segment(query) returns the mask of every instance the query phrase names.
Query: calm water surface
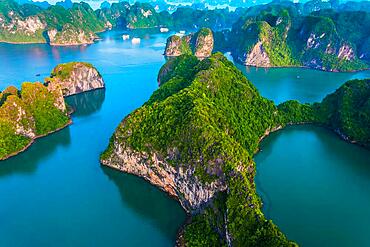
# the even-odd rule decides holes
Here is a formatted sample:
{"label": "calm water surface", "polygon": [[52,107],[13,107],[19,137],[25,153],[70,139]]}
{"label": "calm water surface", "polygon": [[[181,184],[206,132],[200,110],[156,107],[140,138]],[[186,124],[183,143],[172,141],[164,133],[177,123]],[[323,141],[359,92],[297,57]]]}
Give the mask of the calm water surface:
{"label": "calm water surface", "polygon": [[261,143],[262,151],[256,155],[257,170],[256,183],[258,191],[264,203],[263,211],[267,217],[272,219],[290,239],[297,241],[302,246],[353,246],[366,247],[370,246],[369,230],[370,222],[370,152],[364,148],[342,141],[333,133],[323,128],[311,126],[295,126],[272,134]]}
{"label": "calm water surface", "polygon": [[[24,81],[36,81],[48,76],[53,67],[59,63],[74,61],[84,61],[93,63],[105,78],[106,90],[99,90],[71,97],[66,101],[77,110],[73,115],[73,124],[64,130],[38,140],[25,152],[0,164],[0,246],[173,246],[178,227],[184,222],[185,214],[178,203],[141,179],[100,166],[98,158],[107,145],[109,138],[123,117],[144,103],[157,87],[156,79],[157,73],[164,60],[162,55],[167,35],[139,33],[131,34],[142,38],[141,45],[133,45],[128,41],[122,41],[120,32],[105,33],[103,40],[91,46],[71,47],[50,47],[46,45],[18,45],[0,44],[0,91],[9,85],[19,85]],[[304,126],[276,132],[262,143],[263,151],[255,157],[258,165],[257,182],[258,190],[265,203],[264,212],[277,223],[290,238],[305,246],[349,246],[353,239],[361,246],[370,246],[365,238],[370,220],[369,152],[354,145],[347,144],[325,129]],[[302,102],[320,101],[326,94],[333,91],[348,79],[370,77],[369,72],[351,73],[330,73],[301,69],[257,69],[238,66],[265,96],[278,103],[290,99],[296,99]]]}
{"label": "calm water surface", "polygon": [[92,46],[73,48],[54,48],[44,45],[0,45],[0,89],[12,84],[19,85],[23,81],[34,81],[46,77],[57,63],[72,61],[85,61],[93,63],[102,74],[106,83],[106,90],[99,90],[67,98],[68,103],[77,110],[73,115],[73,124],[64,130],[38,140],[25,152],[0,164],[0,246],[162,246],[173,246],[178,228],[184,222],[185,214],[179,204],[157,189],[137,177],[128,175],[99,166],[99,153],[104,150],[112,133],[124,116],[145,102],[157,87],[156,79],[157,73],[164,60],[162,55],[166,36],[156,35],[141,35],[142,43],[135,47],[129,42],[123,42],[119,33],[107,33],[104,40]]}
{"label": "calm water surface", "polygon": [[[294,240],[302,246],[331,246],[344,247],[351,246],[370,247],[369,231],[370,225],[370,152],[361,147],[344,142],[333,133],[323,128],[311,126],[296,126],[274,133],[262,142],[262,151],[256,155],[257,170],[256,183],[258,192],[264,203],[263,211],[267,217],[274,221],[290,239]],[[370,78],[370,70],[353,73],[332,73],[313,70],[292,68],[265,69],[236,65],[253,82],[262,95],[278,104],[285,101],[294,99],[304,103],[320,102],[328,93],[332,93],[345,82],[352,79]]]}
{"label": "calm water surface", "polygon": [[267,69],[263,68],[247,67],[237,64],[237,66],[254,84],[259,90],[262,96],[273,100],[277,104],[290,100],[297,100],[303,103],[319,102],[328,94],[333,92],[345,82],[352,79],[370,78],[370,70],[362,71],[354,73],[339,73],[325,72],[316,70],[292,68],[271,68]]}

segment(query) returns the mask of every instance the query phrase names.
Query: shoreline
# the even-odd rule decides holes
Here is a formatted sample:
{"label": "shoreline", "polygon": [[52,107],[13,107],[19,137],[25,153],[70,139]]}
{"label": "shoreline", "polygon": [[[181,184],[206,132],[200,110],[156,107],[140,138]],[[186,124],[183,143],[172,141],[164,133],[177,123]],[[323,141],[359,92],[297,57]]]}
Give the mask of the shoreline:
{"label": "shoreline", "polygon": [[313,70],[325,72],[332,73],[354,73],[359,72],[366,71],[370,70],[370,68],[366,68],[362,69],[345,71],[340,71],[326,70],[318,68],[314,68],[307,66],[280,66],[262,67],[252,65],[248,65],[244,63],[236,62],[237,64],[242,65],[246,67],[250,67],[264,69],[275,69],[298,68],[308,70]]}
{"label": "shoreline", "polygon": [[[267,67],[261,66],[249,65],[233,58],[233,60],[232,62],[236,65],[240,65],[245,67],[249,67],[259,69],[266,69],[264,70],[273,69],[279,69],[296,68],[308,70],[312,70],[325,72],[330,73],[355,73],[359,72],[368,71],[370,70],[370,67],[356,70],[342,71],[326,70],[318,68],[309,67],[309,66],[294,65],[288,66],[290,65],[284,66],[273,66]],[[166,53],[161,54],[166,58],[172,59],[173,58],[179,57],[180,56],[168,55],[164,54]],[[197,58],[199,59],[203,59],[207,57],[200,57],[202,58]]]}
{"label": "shoreline", "polygon": [[[95,41],[88,43],[83,43],[65,44],[54,44],[46,42],[24,42],[6,41],[0,40],[0,44],[5,44],[22,45],[39,44],[44,44],[48,45],[52,47],[57,46],[75,46],[90,45],[95,43]],[[95,40],[98,41],[99,39]]]}
{"label": "shoreline", "polygon": [[[150,180],[132,173],[126,172],[112,165],[108,162],[103,160],[99,160],[101,165],[120,172],[131,175],[131,176],[135,176],[150,184],[150,185],[155,187],[161,191],[165,193],[168,198],[173,199],[180,204],[181,208],[185,211],[186,217],[183,224],[178,229],[176,234],[176,238],[174,246],[177,247],[183,246],[184,240],[184,231],[186,226],[191,222],[193,214],[188,212],[182,205],[178,197],[172,195],[162,188],[152,183]],[[288,123],[285,125],[281,124],[275,127],[269,128],[271,129],[266,129],[265,133],[260,137],[257,150],[252,155],[253,161],[256,154],[261,151],[260,145],[262,141],[273,133],[277,132],[282,131],[287,128],[297,126],[309,125],[323,128],[335,134],[339,137],[339,140],[343,140],[349,144],[354,144],[367,149],[364,145],[350,139],[342,133],[323,124],[316,123],[310,122],[301,122],[297,123]],[[261,199],[263,205],[262,198],[256,193],[256,196]],[[253,182],[255,182],[255,178],[253,178]]]}
{"label": "shoreline", "polygon": [[185,217],[184,221],[181,225],[177,230],[176,232],[176,236],[174,244],[174,247],[181,247],[184,245],[182,245],[184,241],[184,231],[187,224],[191,223],[193,214],[185,209],[182,204],[178,197],[170,194],[169,192],[158,186],[154,184],[148,179],[144,178],[146,177],[139,176],[135,174],[123,171],[117,167],[113,165],[110,165],[110,163],[100,159],[99,160],[100,165],[109,169],[132,176],[136,177],[143,181],[144,182],[149,184],[149,185],[154,187],[161,192],[162,192],[170,199],[176,201],[184,212],[185,213]]}
{"label": "shoreline", "polygon": [[249,65],[239,60],[235,60],[231,55],[232,58],[234,63],[247,67],[266,69],[272,69],[277,68],[275,69],[293,68],[297,68],[309,70],[315,70],[324,72],[337,73],[353,73],[370,70],[370,67],[356,70],[341,71],[331,70],[325,70],[321,68],[315,68],[307,66],[301,65],[296,65],[276,66],[272,66],[268,67],[262,66]]}
{"label": "shoreline", "polygon": [[24,147],[22,149],[12,153],[2,158],[0,158],[0,161],[3,161],[15,156],[21,153],[26,151],[37,139],[44,137],[59,131],[69,126],[73,123],[72,119],[68,119],[70,120],[64,125],[54,130],[44,134],[35,136],[36,137],[32,138],[30,142]]}
{"label": "shoreline", "polygon": [[[299,65],[275,66],[265,67],[252,65],[248,65],[242,61],[236,60],[233,58],[234,63],[247,67],[259,68],[264,69],[272,69],[277,68],[275,69],[284,68],[298,68],[310,70],[315,70],[324,72],[337,73],[354,73],[359,72],[366,71],[370,70],[370,67],[356,70],[342,71],[325,70],[320,68],[314,68],[307,66]],[[101,40],[103,40],[101,38],[97,38],[92,41],[93,42],[82,43],[60,44],[53,44],[45,42],[18,42],[6,41],[0,40],[0,43],[20,45],[25,44],[46,44],[52,47],[54,47],[85,46],[92,45]],[[142,28],[129,28],[126,30],[130,31],[144,29],[142,30],[149,29],[155,29],[159,27],[144,27]],[[179,56],[169,56],[164,53],[163,52],[163,57],[174,58]],[[97,32],[98,33],[102,33],[107,31],[111,31],[109,29]]]}
{"label": "shoreline", "polygon": [[38,42],[24,41],[17,42],[15,41],[8,41],[0,40],[0,43],[9,44],[21,45],[24,44],[47,44],[47,42],[40,42],[42,41]]}
{"label": "shoreline", "polygon": [[311,122],[301,122],[299,123],[289,123],[284,126],[282,125],[275,127],[270,130],[266,130],[265,134],[259,139],[259,145],[257,149],[253,155],[254,157],[261,150],[260,147],[260,143],[271,134],[275,132],[281,131],[289,127],[300,126],[307,125],[311,125],[311,126],[323,128],[335,134],[339,139],[344,141],[349,144],[356,145],[365,149],[370,150],[366,145],[355,140],[350,139],[349,136],[348,136],[343,133],[338,130],[340,129],[334,129],[324,124]]}
{"label": "shoreline", "polygon": [[44,134],[35,136],[35,137],[30,139],[32,140],[24,147],[20,150],[14,152],[2,158],[0,158],[0,161],[3,161],[15,156],[21,153],[26,151],[37,139],[44,137],[59,131],[67,127],[73,123],[71,116],[74,112],[75,110],[71,108],[71,109],[67,111],[67,115],[69,118],[68,122],[64,125],[56,129]]}

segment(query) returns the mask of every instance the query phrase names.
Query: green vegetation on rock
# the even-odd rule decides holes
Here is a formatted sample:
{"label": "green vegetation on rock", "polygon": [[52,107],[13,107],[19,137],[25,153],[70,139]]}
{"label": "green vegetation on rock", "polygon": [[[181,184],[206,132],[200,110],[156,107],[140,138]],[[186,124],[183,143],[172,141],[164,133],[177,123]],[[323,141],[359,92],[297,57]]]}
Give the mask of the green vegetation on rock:
{"label": "green vegetation on rock", "polygon": [[54,94],[48,90],[45,86],[39,83],[28,83],[26,82],[22,84],[21,98],[27,107],[35,122],[35,132],[36,136],[44,135],[54,131],[64,126],[69,122],[69,118],[67,114],[56,107],[57,100]]}
{"label": "green vegetation on rock", "polygon": [[200,30],[194,33],[181,37],[175,34],[175,35],[170,36],[167,40],[165,51],[165,55],[169,57],[174,57],[182,55],[190,55],[192,54],[201,59],[208,57],[211,55],[214,48],[214,39],[212,30],[208,28],[201,28]]}
{"label": "green vegetation on rock", "polygon": [[93,68],[93,65],[89,63],[83,62],[71,62],[67,63],[59,64],[52,70],[51,75],[51,76],[45,79],[46,81],[56,79],[64,80],[70,77],[72,72],[77,64],[81,64],[89,68]]}
{"label": "green vegetation on rock", "polygon": [[321,103],[307,104],[304,105],[300,104],[296,101],[289,101],[279,105],[279,110],[283,111],[284,121],[286,124],[295,123],[316,123],[327,127],[335,131],[343,138],[352,142],[355,142],[368,148],[370,147],[370,79],[365,79],[361,80],[352,80],[347,82],[334,92],[325,97]]}
{"label": "green vegetation on rock", "polygon": [[39,136],[45,135],[69,124],[69,118],[66,112],[60,108],[59,102],[62,98],[62,105],[64,109],[64,101],[60,92],[50,92],[45,86],[40,83],[32,83],[26,82],[22,84],[22,88],[19,92],[15,87],[10,87],[6,89],[1,93],[0,116],[0,159],[4,159],[24,149],[35,138]]}
{"label": "green vegetation on rock", "polygon": [[[0,41],[6,42],[47,43],[54,45],[67,45],[92,44],[98,37],[97,33],[111,28],[126,29],[166,27],[172,29],[196,29],[201,30],[193,37],[173,38],[168,40],[175,45],[165,52],[169,56],[176,56],[193,53],[200,58],[208,57],[214,48],[218,51],[231,51],[235,60],[248,65],[266,67],[301,66],[330,71],[355,71],[369,68],[370,60],[370,14],[366,9],[366,3],[353,8],[345,6],[352,11],[343,11],[344,5],[335,4],[331,2],[311,1],[305,4],[295,4],[285,1],[274,1],[265,5],[258,5],[248,8],[240,8],[235,11],[228,11],[227,9],[199,10],[189,7],[179,7],[171,14],[166,11],[158,12],[150,3],[134,3],[124,2],[114,3],[110,6],[93,11],[87,3],[74,3],[71,8],[66,9],[59,5],[51,6],[46,9],[30,4],[19,5],[12,0],[1,0],[0,5],[0,18],[2,22],[0,29]],[[204,37],[209,37],[212,32],[212,42]],[[362,5],[364,5],[364,11],[360,11]],[[212,28],[214,32],[210,30],[201,28]],[[207,43],[204,48],[203,43]]]}
{"label": "green vegetation on rock", "polygon": [[310,15],[304,15],[300,14],[299,5],[286,7],[283,4],[273,3],[266,7],[255,8],[252,14],[250,10],[234,24],[228,38],[233,55],[236,60],[248,65],[268,67],[297,66],[301,66],[330,71],[349,71],[360,70],[368,68],[370,63],[369,56],[367,49],[368,45],[367,38],[369,37],[370,13],[366,12],[337,12],[332,10],[326,11],[315,12]]}
{"label": "green vegetation on rock", "polygon": [[318,122],[323,124],[334,130],[340,134],[346,139],[356,142],[370,149],[370,79],[365,79],[363,80],[354,80],[346,82],[346,83],[333,93],[324,98],[322,102],[318,104],[314,104],[313,107]]}
{"label": "green vegetation on rock", "polygon": [[[155,153],[164,158],[166,162],[175,167],[186,164],[196,170],[195,175],[204,183],[211,183],[215,178],[224,176],[229,188],[222,201],[205,210],[202,214],[195,216],[190,224],[185,227],[184,234],[184,239],[186,246],[197,246],[208,245],[217,246],[226,243],[224,215],[227,217],[227,227],[234,246],[253,246],[257,243],[277,243],[281,246],[287,246],[292,245],[281,232],[271,222],[266,220],[261,211],[261,204],[256,194],[254,180],[255,168],[253,160],[253,156],[257,149],[260,138],[265,135],[266,131],[279,126],[281,121],[277,107],[270,101],[260,96],[256,89],[233,64],[220,54],[214,54],[208,59],[196,63],[191,73],[185,68],[178,68],[168,74],[171,79],[167,78],[146,104],[129,115],[117,129],[108,149],[102,154],[102,158],[107,159],[113,155],[115,143],[123,143],[127,148],[151,154]],[[181,56],[170,62],[177,65],[194,63],[195,58],[191,56]],[[177,150],[178,155],[171,155],[171,150]],[[219,170],[221,174],[216,175],[211,170]]]}
{"label": "green vegetation on rock", "polygon": [[[227,246],[229,241],[234,246],[294,246],[273,223],[265,218],[261,210],[262,204],[256,193],[254,178],[256,170],[253,156],[257,150],[260,140],[270,132],[291,124],[313,123],[326,126],[349,137],[349,139],[368,146],[370,138],[370,80],[349,81],[334,93],[326,97],[322,103],[311,104],[301,104],[296,101],[291,101],[275,106],[273,102],[262,97],[255,88],[234,65],[221,54],[217,53],[201,61],[190,55],[183,55],[167,62],[162,68],[159,75],[161,86],[143,106],[133,112],[123,120],[112,137],[109,146],[101,157],[103,163],[107,165],[112,161],[114,165],[136,167],[136,163],[131,163],[131,155],[127,163],[117,158],[124,149],[146,154],[146,157],[154,156],[175,169],[195,170],[192,176],[186,183],[193,183],[197,180],[205,185],[224,180],[227,189],[216,192],[214,197],[209,199],[208,203],[195,209],[190,222],[186,224],[178,241],[183,246]],[[151,170],[164,169],[170,172],[171,168],[162,167],[161,163],[150,163]],[[179,194],[180,201],[187,196]]]}
{"label": "green vegetation on rock", "polygon": [[72,8],[68,9],[58,5],[52,6],[45,10],[34,5],[30,4],[24,5],[20,5],[12,0],[2,0],[0,3],[0,17],[4,21],[0,29],[0,41],[7,42],[45,43],[66,45],[70,44],[91,43],[96,37],[95,33],[105,30],[105,25],[103,21],[99,20],[95,13],[89,5],[85,3],[77,3],[73,4]]}

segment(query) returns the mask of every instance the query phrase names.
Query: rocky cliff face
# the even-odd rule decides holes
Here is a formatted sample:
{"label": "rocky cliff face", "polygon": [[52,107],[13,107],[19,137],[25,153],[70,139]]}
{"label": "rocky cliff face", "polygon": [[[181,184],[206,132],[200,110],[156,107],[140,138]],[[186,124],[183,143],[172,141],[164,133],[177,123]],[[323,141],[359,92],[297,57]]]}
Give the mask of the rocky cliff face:
{"label": "rocky cliff face", "polygon": [[50,77],[45,79],[45,82],[48,86],[49,90],[57,90],[60,88],[64,96],[67,96],[77,94],[83,92],[100,88],[104,88],[105,84],[102,77],[99,73],[91,64],[79,62],[74,62],[72,63],[62,64],[55,67],[52,72]]}
{"label": "rocky cliff face", "polygon": [[271,65],[269,57],[265,50],[261,41],[259,41],[253,48],[250,53],[246,56],[245,63],[245,64],[249,66],[266,67],[271,67]]}
{"label": "rocky cliff face", "polygon": [[[352,24],[345,24],[342,19],[350,18],[357,21],[355,13],[329,13],[331,14],[318,13],[314,15],[297,17],[296,14],[292,13],[292,9],[275,9],[271,8],[271,10],[259,13],[259,15],[240,18],[234,25],[227,39],[234,59],[238,62],[248,65],[260,67],[272,67],[303,66],[311,68],[329,71],[353,71],[368,68],[368,50],[370,42],[363,31],[364,27],[359,23],[353,23],[361,29],[353,34],[346,30],[353,30]],[[364,22],[368,22],[369,16],[365,14],[358,18]]]}
{"label": "rocky cliff face", "polygon": [[174,167],[169,164],[159,155],[155,153],[150,154],[135,151],[121,143],[115,142],[114,147],[113,155],[106,160],[102,160],[102,164],[124,172],[139,176],[150,182],[178,200],[187,212],[193,212],[198,210],[204,205],[209,202],[212,197],[219,191],[225,191],[227,187],[225,181],[222,177],[209,184],[202,183],[194,174],[194,168],[183,166]]}
{"label": "rocky cliff face", "polygon": [[61,46],[77,45],[86,44],[93,44],[96,39],[98,39],[98,37],[95,33],[91,32],[85,32],[84,30],[76,28],[68,24],[66,24],[61,31],[57,31],[56,29],[51,29],[47,31],[49,42],[50,45]]}
{"label": "rocky cliff face", "polygon": [[165,51],[165,56],[172,57],[174,57],[182,55],[184,53],[185,53],[183,45],[189,46],[188,45],[188,43],[180,37],[176,35],[172,35],[167,39]]}
{"label": "rocky cliff face", "polygon": [[35,129],[35,121],[32,115],[29,111],[23,101],[16,95],[9,95],[6,99],[5,103],[1,106],[0,111],[0,118],[5,119],[11,123],[14,129],[15,134],[24,136],[29,138],[33,138],[36,136]]}
{"label": "rocky cliff face", "polygon": [[4,15],[0,13],[0,40],[5,41],[7,38],[14,39],[14,41],[25,42],[45,42],[42,37],[42,31],[46,28],[46,24],[39,16],[35,16],[23,17],[15,11],[11,10]]}
{"label": "rocky cliff face", "polygon": [[165,55],[169,57],[174,57],[179,56],[185,54],[193,54],[200,59],[206,58],[211,56],[214,46],[214,41],[213,34],[211,30],[207,28],[201,28],[198,32],[181,37],[174,35],[168,38],[167,41],[165,51]]}
{"label": "rocky cliff face", "polygon": [[202,60],[190,55],[180,56],[168,62],[171,66],[165,66],[166,74],[161,80],[163,84],[144,105],[125,118],[117,128],[106,151],[101,156],[101,164],[139,176],[162,189],[179,201],[187,212],[191,213],[191,223],[185,227],[180,241],[186,246],[193,246],[200,242],[205,246],[222,246],[227,243],[236,246],[253,246],[265,240],[266,246],[289,246],[286,238],[273,224],[265,219],[260,209],[260,202],[255,193],[254,180],[255,167],[251,156],[256,150],[260,137],[277,125],[279,114],[272,102],[262,98],[254,87],[233,64],[219,53]]}
{"label": "rocky cliff face", "polygon": [[355,59],[355,53],[353,49],[350,45],[346,44],[343,44],[339,49],[337,56],[337,58],[341,60],[352,61]]}
{"label": "rocky cliff face", "polygon": [[91,64],[74,62],[56,66],[50,78],[46,78],[46,83],[42,84],[39,82],[32,83],[28,82],[23,83],[20,91],[12,85],[0,93],[0,160],[6,159],[24,150],[31,145],[34,139],[49,134],[67,126],[71,122],[64,98],[66,96],[81,92],[104,87],[104,83],[100,75],[97,71]]}
{"label": "rocky cliff face", "polygon": [[22,32],[28,35],[34,35],[37,31],[45,28],[46,24],[43,22],[41,20],[38,16],[31,16],[24,19],[22,19],[18,16],[15,15],[13,11],[12,11],[8,13],[8,17],[10,17],[11,21],[8,25],[4,25],[4,28],[11,33]]}
{"label": "rocky cliff face", "polygon": [[195,34],[195,44],[193,48],[194,52],[194,55],[199,58],[206,58],[211,56],[214,46],[214,41],[213,34],[211,30],[207,28],[202,28],[200,31]]}
{"label": "rocky cliff face", "polygon": [[105,30],[107,24],[99,20],[92,8],[87,3],[77,3],[72,5],[71,8],[66,9],[61,6],[51,6],[46,10],[40,8],[33,4],[21,5],[12,0],[4,0],[0,2],[0,41],[6,42],[23,43],[49,43],[52,45],[71,45],[92,44],[97,37],[95,33]]}

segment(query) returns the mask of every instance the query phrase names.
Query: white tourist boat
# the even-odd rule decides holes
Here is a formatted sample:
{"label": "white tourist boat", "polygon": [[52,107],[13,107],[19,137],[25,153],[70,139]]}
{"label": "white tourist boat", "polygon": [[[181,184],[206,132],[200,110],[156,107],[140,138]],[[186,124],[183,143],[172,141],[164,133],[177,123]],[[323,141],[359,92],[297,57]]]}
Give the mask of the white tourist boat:
{"label": "white tourist boat", "polygon": [[132,38],[131,42],[133,43],[131,44],[140,44],[141,40],[140,38]]}
{"label": "white tourist boat", "polygon": [[127,40],[130,39],[130,35],[126,34],[123,34],[122,37],[123,40]]}
{"label": "white tourist boat", "polygon": [[169,32],[169,29],[164,27],[163,27],[161,28],[160,29],[161,34],[162,33]]}

